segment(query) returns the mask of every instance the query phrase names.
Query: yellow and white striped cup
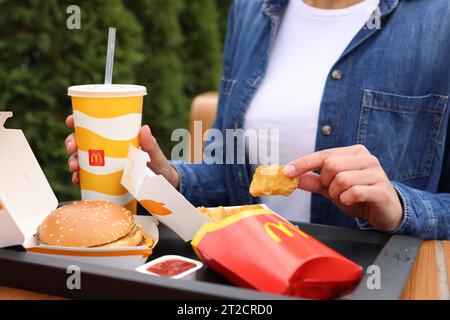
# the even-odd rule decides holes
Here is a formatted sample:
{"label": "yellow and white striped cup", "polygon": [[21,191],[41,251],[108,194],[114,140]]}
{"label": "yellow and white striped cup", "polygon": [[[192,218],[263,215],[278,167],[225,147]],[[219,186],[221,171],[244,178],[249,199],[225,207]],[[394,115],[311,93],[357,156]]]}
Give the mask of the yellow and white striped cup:
{"label": "yellow and white striped cup", "polygon": [[130,143],[139,148],[138,136],[142,118],[143,96],[147,94],[145,87],[136,85],[124,85],[114,84],[112,85],[82,85],[69,87],[68,94],[72,99],[72,104],[75,123],[75,131],[78,147],[78,157],[80,165],[80,179],[81,195],[83,200],[90,199],[108,200],[126,207],[136,213],[136,201],[120,183]]}

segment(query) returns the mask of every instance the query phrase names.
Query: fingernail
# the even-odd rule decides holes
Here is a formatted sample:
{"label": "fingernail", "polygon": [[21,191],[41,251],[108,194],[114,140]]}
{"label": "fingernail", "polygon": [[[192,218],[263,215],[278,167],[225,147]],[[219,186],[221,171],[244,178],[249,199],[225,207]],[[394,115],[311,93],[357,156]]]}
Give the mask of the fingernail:
{"label": "fingernail", "polygon": [[287,165],[283,170],[283,173],[288,176],[292,176],[295,175],[296,171],[295,167],[291,165]]}

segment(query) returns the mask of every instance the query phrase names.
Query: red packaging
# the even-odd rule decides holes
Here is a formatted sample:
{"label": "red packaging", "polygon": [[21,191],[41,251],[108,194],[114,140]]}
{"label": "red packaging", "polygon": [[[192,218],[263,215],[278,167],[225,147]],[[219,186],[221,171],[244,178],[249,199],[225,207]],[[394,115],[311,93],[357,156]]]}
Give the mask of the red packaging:
{"label": "red packaging", "polygon": [[362,278],[362,268],[291,224],[270,210],[264,209],[250,209],[219,221],[206,223],[198,232],[192,241],[192,245],[199,258],[231,282],[242,287],[253,288],[267,293],[284,294],[313,299],[332,299],[346,294],[352,291]]}

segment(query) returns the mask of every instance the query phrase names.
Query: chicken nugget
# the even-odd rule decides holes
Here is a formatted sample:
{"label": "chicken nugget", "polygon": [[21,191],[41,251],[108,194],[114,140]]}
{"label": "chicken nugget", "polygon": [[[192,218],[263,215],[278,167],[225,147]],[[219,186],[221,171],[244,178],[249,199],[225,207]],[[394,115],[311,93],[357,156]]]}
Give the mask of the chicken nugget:
{"label": "chicken nugget", "polygon": [[262,165],[256,169],[254,176],[249,189],[251,195],[255,197],[266,195],[281,195],[288,196],[297,188],[298,184],[298,178],[291,178],[285,175],[283,171],[284,166],[272,165]]}

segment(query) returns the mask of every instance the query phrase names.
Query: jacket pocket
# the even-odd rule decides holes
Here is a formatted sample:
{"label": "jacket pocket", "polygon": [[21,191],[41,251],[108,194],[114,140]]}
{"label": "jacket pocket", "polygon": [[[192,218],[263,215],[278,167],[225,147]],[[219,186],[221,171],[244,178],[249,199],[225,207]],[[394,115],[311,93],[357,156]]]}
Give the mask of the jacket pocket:
{"label": "jacket pocket", "polygon": [[432,94],[424,96],[404,96],[368,90],[364,90],[362,105],[358,128],[357,143],[365,145],[373,155],[377,156],[390,179],[398,181],[428,177],[430,173],[448,100],[447,96]]}

